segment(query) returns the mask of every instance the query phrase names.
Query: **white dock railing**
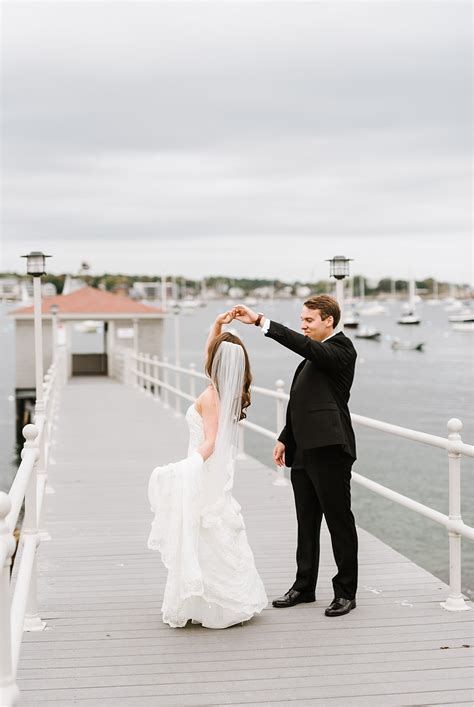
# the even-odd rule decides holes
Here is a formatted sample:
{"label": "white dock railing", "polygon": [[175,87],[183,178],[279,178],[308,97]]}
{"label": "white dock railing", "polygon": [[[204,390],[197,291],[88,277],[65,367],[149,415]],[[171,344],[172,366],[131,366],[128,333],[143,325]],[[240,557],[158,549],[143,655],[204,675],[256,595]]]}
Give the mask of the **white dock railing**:
{"label": "white dock railing", "polygon": [[[352,423],[410,440],[417,443],[439,448],[447,452],[449,480],[448,488],[449,502],[449,515],[445,514],[371,480],[354,471],[352,477],[355,482],[377,494],[417,513],[445,527],[449,537],[449,594],[441,606],[450,611],[460,611],[469,609],[461,591],[461,537],[474,541],[474,529],[463,522],[461,514],[461,456],[474,457],[474,446],[461,442],[462,422],[454,417],[447,422],[448,434],[445,438],[398,426],[352,413]],[[196,397],[196,380],[208,380],[205,375],[196,371],[194,363],[188,368],[170,364],[165,356],[162,360],[144,353],[136,353],[128,348],[115,351],[115,369],[117,378],[142,390],[169,408],[173,407],[176,415],[181,415],[181,399],[193,402]],[[285,422],[285,409],[289,396],[284,390],[284,382],[278,379],[275,390],[252,386],[252,393],[274,398],[276,407],[275,428],[271,430],[246,420],[240,422],[240,457],[244,456],[244,439],[246,429],[255,432],[275,442]],[[288,484],[285,474],[277,469],[276,485]],[[188,393],[181,388],[181,376],[188,377]],[[170,394],[175,398],[170,400]]]}
{"label": "white dock railing", "polygon": [[[54,360],[44,378],[43,387],[44,411],[35,415],[35,423],[26,425],[23,429],[23,435],[26,440],[21,455],[21,462],[9,493],[0,492],[0,569],[1,573],[0,592],[0,706],[7,707],[18,704],[19,696],[16,680],[23,631],[42,631],[46,626],[39,616],[37,600],[36,555],[41,539],[48,539],[47,534],[39,530],[44,495],[47,491],[47,470],[52,461],[50,452],[58,409],[61,388],[66,379],[65,353],[62,347],[58,347]],[[24,502],[24,517],[21,527],[18,558],[15,563],[15,582],[11,578],[11,565],[16,546],[14,534]]]}

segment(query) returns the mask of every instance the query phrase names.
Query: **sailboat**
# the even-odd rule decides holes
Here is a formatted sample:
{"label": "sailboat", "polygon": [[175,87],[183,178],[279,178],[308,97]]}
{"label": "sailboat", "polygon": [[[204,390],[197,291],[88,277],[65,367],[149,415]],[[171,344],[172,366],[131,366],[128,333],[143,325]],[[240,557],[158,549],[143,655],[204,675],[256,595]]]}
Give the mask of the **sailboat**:
{"label": "sailboat", "polygon": [[416,314],[415,307],[415,289],[416,291],[414,278],[409,281],[409,301],[403,307],[401,316],[397,319],[397,323],[401,325],[419,325],[421,321],[420,317]]}
{"label": "sailboat", "polygon": [[344,316],[343,324],[344,328],[348,328],[357,329],[359,325],[359,316],[357,312],[352,308]]}
{"label": "sailboat", "polygon": [[368,304],[364,304],[365,296],[365,280],[362,276],[360,279],[360,299],[362,304],[362,308],[360,310],[360,316],[375,316],[386,313],[386,308],[378,302],[372,302]]}
{"label": "sailboat", "polygon": [[426,304],[431,306],[435,306],[440,304],[441,302],[439,298],[438,286],[438,282],[437,280],[433,280],[433,288],[432,297],[427,300],[426,299]]}
{"label": "sailboat", "polygon": [[394,338],[391,344],[391,348],[394,350],[412,350],[423,351],[424,342],[417,342],[403,341],[397,338]]}
{"label": "sailboat", "polygon": [[451,283],[450,286],[449,296],[444,301],[444,311],[451,312],[458,312],[462,310],[464,306],[462,301],[457,298],[457,289],[455,285]]}
{"label": "sailboat", "polygon": [[448,317],[448,321],[452,323],[474,323],[474,309],[469,307],[465,307],[457,314],[453,314]]}
{"label": "sailboat", "polygon": [[355,334],[355,338],[360,339],[379,341],[381,337],[381,332],[375,329],[370,327],[363,327],[359,332]]}

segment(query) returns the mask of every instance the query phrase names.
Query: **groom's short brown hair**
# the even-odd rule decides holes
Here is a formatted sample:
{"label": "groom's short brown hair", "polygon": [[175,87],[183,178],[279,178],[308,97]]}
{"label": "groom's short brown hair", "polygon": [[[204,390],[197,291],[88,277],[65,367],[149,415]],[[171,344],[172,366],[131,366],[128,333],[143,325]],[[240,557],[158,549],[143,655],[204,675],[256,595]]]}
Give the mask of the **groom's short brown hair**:
{"label": "groom's short brown hair", "polygon": [[321,319],[324,320],[329,316],[333,316],[334,328],[338,325],[341,315],[341,311],[337,300],[328,295],[314,295],[304,302],[304,304],[307,308],[320,311]]}

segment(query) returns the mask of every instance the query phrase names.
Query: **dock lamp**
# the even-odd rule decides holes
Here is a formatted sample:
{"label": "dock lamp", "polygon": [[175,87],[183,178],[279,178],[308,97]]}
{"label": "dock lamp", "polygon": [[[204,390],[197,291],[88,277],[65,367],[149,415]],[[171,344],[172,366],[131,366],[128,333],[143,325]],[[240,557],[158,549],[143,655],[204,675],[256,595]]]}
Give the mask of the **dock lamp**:
{"label": "dock lamp", "polygon": [[20,257],[27,258],[27,273],[35,278],[40,277],[46,273],[46,259],[52,256],[46,255],[39,251],[33,251],[26,255]]}
{"label": "dock lamp", "polygon": [[44,414],[43,381],[43,352],[42,327],[41,276],[46,274],[46,258],[51,257],[39,251],[32,251],[30,254],[21,256],[27,258],[27,274],[33,276],[34,328],[35,350],[35,384],[36,392],[35,415],[35,423],[38,417]]}
{"label": "dock lamp", "polygon": [[330,263],[330,277],[334,277],[336,280],[336,298],[339,304],[341,312],[341,318],[337,330],[339,331],[343,329],[343,319],[344,297],[344,289],[343,280],[349,276],[349,263],[353,260],[341,255],[338,255],[326,261]]}

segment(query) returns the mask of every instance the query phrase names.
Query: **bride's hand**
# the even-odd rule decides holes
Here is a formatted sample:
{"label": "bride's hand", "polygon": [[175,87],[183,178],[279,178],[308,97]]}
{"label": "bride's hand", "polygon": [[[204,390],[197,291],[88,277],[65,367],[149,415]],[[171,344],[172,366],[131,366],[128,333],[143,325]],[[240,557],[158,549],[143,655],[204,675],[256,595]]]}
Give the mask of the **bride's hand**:
{"label": "bride's hand", "polygon": [[229,323],[234,319],[235,315],[233,311],[234,310],[229,310],[229,311],[219,314],[216,319],[216,323],[220,325],[228,324]]}

